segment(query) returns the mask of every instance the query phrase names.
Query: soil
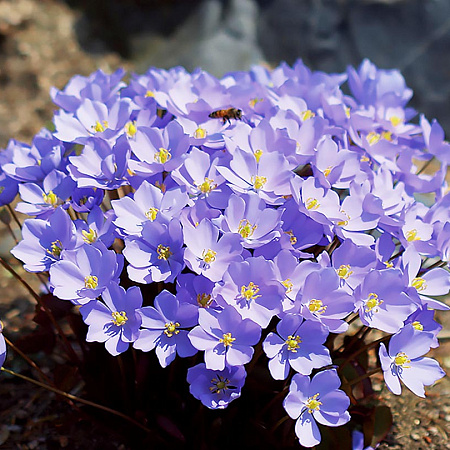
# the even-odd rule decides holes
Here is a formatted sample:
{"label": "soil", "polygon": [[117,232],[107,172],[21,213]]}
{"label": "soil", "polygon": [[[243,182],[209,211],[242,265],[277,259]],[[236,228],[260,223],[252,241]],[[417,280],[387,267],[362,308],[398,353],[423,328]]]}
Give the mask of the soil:
{"label": "soil", "polygon": [[[55,107],[50,101],[49,90],[51,86],[63,87],[74,74],[87,75],[99,68],[110,72],[119,67],[132,68],[130,63],[117,54],[104,51],[89,54],[81,48],[74,31],[82,13],[57,0],[0,0],[0,147],[4,147],[10,138],[30,142],[33,135],[42,127],[49,124]],[[3,374],[0,384],[0,448],[5,449],[113,449],[128,450],[124,437],[112,427],[108,428],[92,420],[92,416],[73,416],[71,406],[53,393]],[[404,388],[403,396],[394,396],[384,388],[381,394],[393,411],[394,423],[392,430],[380,447],[384,449],[449,449],[450,421],[450,379],[446,377],[427,390],[427,399],[418,398]],[[0,314],[9,338],[13,341],[31,331],[36,326],[32,321],[35,303],[8,273],[0,268]],[[439,314],[438,319],[445,325],[441,337],[442,346],[431,353],[446,371],[450,370],[450,314]],[[9,351],[8,366],[18,372],[34,375],[20,357]],[[3,256],[11,243],[6,230],[0,230],[0,252]],[[47,372],[55,362],[49,361],[47,355],[41,352],[35,355],[35,359]],[[35,287],[39,287],[39,280],[23,271],[17,263],[14,267]]]}

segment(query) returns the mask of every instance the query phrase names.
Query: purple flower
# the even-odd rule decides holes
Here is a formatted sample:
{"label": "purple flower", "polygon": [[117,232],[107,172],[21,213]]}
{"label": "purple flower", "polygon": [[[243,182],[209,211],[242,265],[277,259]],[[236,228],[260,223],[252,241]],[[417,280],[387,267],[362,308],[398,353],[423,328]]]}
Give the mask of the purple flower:
{"label": "purple flower", "polygon": [[172,362],[177,354],[181,357],[186,357],[194,355],[197,351],[192,345],[188,337],[188,329],[197,324],[198,310],[194,305],[186,303],[180,303],[176,297],[168,291],[164,290],[155,298],[154,307],[144,307],[139,310],[142,320],[142,326],[144,329],[140,331],[139,336],[134,345],[134,347],[146,352],[156,348],[156,354],[162,367],[165,367]]}
{"label": "purple flower", "polygon": [[96,300],[92,300],[79,309],[85,323],[89,326],[86,340],[89,342],[105,342],[105,347],[109,353],[115,356],[127,350],[130,343],[136,340],[141,322],[141,317],[137,311],[142,305],[142,295],[139,287],[131,287],[127,291],[113,281],[102,294],[103,302]]}
{"label": "purple flower", "polygon": [[180,220],[173,219],[168,223],[156,221],[152,222],[146,222],[142,231],[142,238],[127,238],[125,241],[126,248],[122,252],[130,264],[127,268],[129,277],[134,281],[147,284],[153,282],[165,281],[171,283],[184,267],[183,254],[183,237]]}
{"label": "purple flower", "polygon": [[317,322],[309,321],[305,321],[297,315],[287,314],[277,326],[277,333],[269,333],[263,344],[263,349],[269,359],[269,369],[274,379],[286,379],[291,366],[295,371],[305,375],[309,375],[313,369],[319,368],[332,363],[328,349],[323,344],[328,336],[328,332],[323,325]]}
{"label": "purple flower", "polygon": [[386,269],[384,270],[372,270],[364,279],[362,283],[355,291],[355,296],[357,300],[356,305],[359,309],[359,315],[364,325],[384,331],[388,333],[395,333],[402,327],[405,320],[417,307],[407,295],[404,291],[405,287],[400,269]]}
{"label": "purple flower", "polygon": [[67,250],[62,253],[61,260],[57,262],[50,267],[50,284],[53,289],[54,295],[61,299],[70,300],[78,304],[83,304],[98,297],[112,281],[117,282],[123,267],[123,256],[116,254],[113,250],[108,250],[106,246],[99,241],[95,244],[84,244],[75,250]]}
{"label": "purple flower", "polygon": [[192,344],[199,350],[204,350],[206,367],[212,370],[222,370],[227,366],[237,366],[245,364],[251,360],[254,350],[252,347],[259,341],[261,332],[261,327],[248,318],[243,320],[239,313],[232,307],[227,307],[221,311],[199,309],[199,325],[189,332],[188,336]]}
{"label": "purple flower", "polygon": [[380,345],[379,355],[386,385],[395,395],[401,395],[401,385],[400,380],[414,393],[418,396],[425,397],[424,386],[432,384],[439,379],[445,376],[445,372],[440,367],[436,360],[421,357],[428,352],[433,342],[433,334],[415,329],[412,323],[403,328],[390,339],[388,352],[383,342]]}
{"label": "purple flower", "polygon": [[48,271],[52,264],[60,260],[62,251],[74,249],[78,245],[75,227],[67,213],[61,208],[57,208],[48,220],[36,219],[29,219],[24,222],[22,230],[23,240],[10,251],[14,256],[24,262],[24,267],[27,271],[34,272]]}
{"label": "purple flower", "polygon": [[193,396],[199,400],[206,406],[211,409],[223,409],[227,407],[230,402],[240,397],[241,393],[241,388],[244,386],[246,374],[244,367],[240,366],[226,367],[220,371],[207,369],[204,363],[202,363],[188,369],[187,380],[190,385],[190,391]]}
{"label": "purple flower", "polygon": [[230,305],[234,307],[244,319],[247,318],[257,323],[262,327],[267,327],[272,317],[281,311],[281,303],[284,294],[284,290],[281,284],[277,281],[272,262],[266,260],[262,257],[255,258],[251,257],[246,260],[241,262],[233,262],[229,267],[223,278],[223,283],[217,285],[213,292],[219,304],[224,305]]}
{"label": "purple flower", "polygon": [[194,304],[199,308],[207,308],[211,307],[217,310],[218,306],[212,293],[215,283],[202,275],[196,275],[192,273],[182,273],[177,278],[177,297],[181,302]]}
{"label": "purple flower", "polygon": [[191,270],[208,278],[213,281],[220,281],[229,266],[232,262],[241,260],[242,247],[239,235],[232,233],[224,233],[219,239],[219,229],[215,226],[208,219],[204,219],[195,227],[187,225],[184,228],[184,241],[187,247],[184,256],[187,265]]}
{"label": "purple flower", "polygon": [[340,426],[346,423],[350,420],[350,416],[347,411],[350,401],[344,392],[338,389],[341,383],[340,379],[335,370],[327,370],[317,373],[311,381],[307,375],[295,374],[291,382],[289,393],[285,399],[283,405],[289,415],[293,420],[297,419],[295,427],[295,431],[301,445],[308,447],[312,447],[318,444],[321,440],[321,435],[318,427],[316,421],[323,425],[334,427]]}

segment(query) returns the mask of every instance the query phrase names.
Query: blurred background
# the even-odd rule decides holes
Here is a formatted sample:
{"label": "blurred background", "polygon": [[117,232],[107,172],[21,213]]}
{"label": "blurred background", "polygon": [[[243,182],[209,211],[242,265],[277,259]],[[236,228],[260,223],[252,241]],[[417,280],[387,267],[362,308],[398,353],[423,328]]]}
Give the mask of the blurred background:
{"label": "blurred background", "polygon": [[449,134],[450,128],[450,57],[450,0],[0,0],[0,146],[5,146],[10,137],[28,141],[41,126],[51,119],[53,109],[48,93],[50,86],[62,88],[74,74],[87,75],[99,67],[109,72],[120,66],[142,74],[150,66],[166,68],[181,64],[189,70],[200,67],[219,77],[228,71],[247,70],[251,65],[263,63],[274,67],[284,60],[290,64],[300,57],[310,68],[331,72],[342,72],[349,65],[359,65],[363,58],[368,58],[380,67],[400,69],[415,94],[411,104],[430,119],[437,118]]}

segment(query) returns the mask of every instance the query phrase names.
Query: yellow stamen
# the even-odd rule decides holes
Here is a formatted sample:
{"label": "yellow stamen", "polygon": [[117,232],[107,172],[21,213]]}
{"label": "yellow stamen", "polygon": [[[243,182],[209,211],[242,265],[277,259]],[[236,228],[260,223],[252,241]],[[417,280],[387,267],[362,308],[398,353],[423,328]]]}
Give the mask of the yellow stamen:
{"label": "yellow stamen", "polygon": [[248,303],[251,300],[255,300],[256,298],[261,297],[261,295],[257,295],[259,291],[260,291],[259,286],[252,282],[250,282],[247,286],[243,285],[241,288],[241,296],[245,298]]}
{"label": "yellow stamen", "polygon": [[166,336],[170,338],[171,337],[175,334],[175,335],[179,334],[180,331],[176,328],[180,326],[180,323],[176,322],[175,323],[171,322],[168,323],[166,323],[165,326],[164,334],[166,334]]}
{"label": "yellow stamen", "polygon": [[172,156],[169,150],[166,149],[161,147],[157,153],[155,153],[154,158],[155,162],[162,164],[164,164],[171,159]]}
{"label": "yellow stamen", "polygon": [[263,101],[265,99],[263,98],[254,98],[249,101],[249,106],[253,108],[254,108],[256,104]]}
{"label": "yellow stamen", "polygon": [[108,127],[109,126],[108,121],[105,120],[101,123],[100,121],[96,121],[95,125],[92,126],[93,131],[98,132],[104,132]]}
{"label": "yellow stamen", "polygon": [[86,276],[84,282],[85,280],[85,288],[88,289],[96,289],[98,285],[98,277],[93,275],[88,275],[90,276]]}
{"label": "yellow stamen", "polygon": [[406,232],[405,236],[408,242],[416,241],[422,239],[418,236],[417,235],[417,230],[415,229],[409,230],[411,231]]}
{"label": "yellow stamen", "polygon": [[366,155],[363,155],[360,159],[361,162],[370,162],[370,158]]}
{"label": "yellow stamen", "polygon": [[130,121],[126,123],[124,127],[126,133],[129,137],[133,137],[136,133],[137,131],[136,122],[134,121]]}
{"label": "yellow stamen", "polygon": [[392,268],[394,265],[392,262],[386,261],[382,263],[388,268]]}
{"label": "yellow stamen", "polygon": [[297,243],[297,239],[292,230],[288,230],[290,231],[285,231],[285,232],[289,237],[291,245],[295,245]]}
{"label": "yellow stamen", "polygon": [[254,232],[257,227],[257,225],[252,226],[250,222],[246,219],[241,219],[240,224],[239,222],[238,233],[245,239],[246,239],[252,236]]}
{"label": "yellow stamen", "polygon": [[372,146],[379,142],[381,138],[381,135],[378,133],[374,132],[370,132],[366,137],[367,142]]}
{"label": "yellow stamen", "polygon": [[57,205],[57,197],[53,192],[51,189],[48,194],[43,193],[42,196],[45,203],[50,205],[55,206]]}
{"label": "yellow stamen", "polygon": [[287,344],[287,350],[292,352],[295,353],[296,353],[300,343],[302,342],[300,336],[296,335],[295,337],[291,335],[290,335],[286,341],[285,342],[286,346]]}
{"label": "yellow stamen", "polygon": [[311,299],[308,305],[308,309],[313,313],[322,314],[326,311],[327,307],[328,306],[324,306],[322,301],[317,299]]}
{"label": "yellow stamen", "polygon": [[219,339],[219,342],[224,344],[223,345],[226,347],[230,347],[234,344],[231,344],[237,339],[232,337],[231,333],[224,333],[222,338]]}
{"label": "yellow stamen", "polygon": [[263,176],[252,176],[251,179],[253,186],[256,190],[263,188],[267,181],[267,178]]}
{"label": "yellow stamen", "polygon": [[328,177],[331,172],[333,168],[333,166],[328,166],[324,171],[324,173],[323,171],[325,177]]}
{"label": "yellow stamen", "polygon": [[353,271],[351,271],[351,266],[349,265],[341,265],[336,271],[338,275],[341,279],[348,279],[353,273]]}
{"label": "yellow stamen", "polygon": [[209,193],[216,188],[217,188],[217,184],[213,184],[214,182],[214,180],[206,177],[205,178],[202,184],[197,184],[198,189],[204,194],[208,194]]}
{"label": "yellow stamen", "polygon": [[202,259],[205,263],[209,264],[215,261],[217,252],[210,249],[206,250],[205,248],[202,253]]}
{"label": "yellow stamen", "polygon": [[316,411],[320,410],[320,407],[322,404],[323,403],[316,399],[319,397],[319,393],[318,393],[313,396],[308,398],[307,403],[306,401],[305,405],[308,409],[308,411],[310,414],[314,411]]}
{"label": "yellow stamen", "polygon": [[300,113],[300,117],[302,121],[305,121],[315,116],[315,113],[308,109],[309,110],[304,111]]}
{"label": "yellow stamen", "polygon": [[171,255],[174,254],[170,251],[170,247],[168,246],[164,246],[161,244],[159,244],[157,248],[158,258],[159,259],[164,260],[168,260]]}
{"label": "yellow stamen", "polygon": [[422,291],[427,288],[427,284],[424,278],[420,277],[417,277],[412,280],[411,285],[418,291]]}
{"label": "yellow stamen", "polygon": [[160,210],[154,207],[150,207],[148,211],[144,213],[146,214],[145,215],[150,221],[154,221],[156,218],[159,211]]}
{"label": "yellow stamen", "polygon": [[194,138],[199,139],[205,139],[207,135],[207,131],[203,128],[199,127],[195,130],[194,134]]}
{"label": "yellow stamen", "polygon": [[120,311],[122,312],[112,312],[113,324],[117,326],[123,326],[128,320],[128,318],[125,311]]}
{"label": "yellow stamen", "polygon": [[404,352],[399,352],[394,359],[394,361],[397,366],[401,366],[403,368],[411,368],[405,364],[409,364],[411,361],[408,357]]}
{"label": "yellow stamen", "polygon": [[309,210],[317,210],[320,206],[317,199],[309,197],[306,201],[306,208]]}
{"label": "yellow stamen", "polygon": [[63,248],[62,244],[60,240],[57,240],[52,242],[49,250],[46,251],[55,257],[59,258],[63,249]]}
{"label": "yellow stamen", "polygon": [[287,278],[286,280],[282,281],[282,285],[286,288],[286,293],[290,293],[291,292],[293,288],[293,284],[291,280],[292,279]]}
{"label": "yellow stamen", "polygon": [[148,89],[145,95],[145,97],[153,97],[155,96],[153,91],[149,90]]}
{"label": "yellow stamen", "polygon": [[345,109],[345,114],[347,118],[350,118],[350,111],[351,111],[350,107],[346,106],[345,105],[344,111]]}
{"label": "yellow stamen", "polygon": [[394,127],[395,127],[401,124],[403,121],[404,120],[397,116],[393,116],[389,119],[391,123]]}
{"label": "yellow stamen", "polygon": [[382,304],[383,302],[384,301],[379,299],[377,294],[373,293],[370,293],[365,305],[366,306],[365,311],[366,312],[371,312],[373,309],[374,311],[372,312],[376,313],[378,312],[378,306]]}
{"label": "yellow stamen", "polygon": [[422,324],[418,321],[414,321],[412,324],[412,325],[415,329],[419,331],[423,331],[424,328]]}
{"label": "yellow stamen", "polygon": [[83,240],[85,242],[89,244],[91,244],[95,242],[97,240],[98,236],[96,231],[90,228],[89,227],[89,231],[82,230]]}

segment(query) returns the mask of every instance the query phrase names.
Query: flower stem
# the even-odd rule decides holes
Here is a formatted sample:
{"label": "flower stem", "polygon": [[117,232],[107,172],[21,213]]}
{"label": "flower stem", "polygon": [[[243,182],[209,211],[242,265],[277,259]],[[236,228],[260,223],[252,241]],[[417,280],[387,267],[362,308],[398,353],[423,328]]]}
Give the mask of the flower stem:
{"label": "flower stem", "polygon": [[352,386],[369,377],[381,371],[381,367],[378,367],[348,382],[348,385]]}
{"label": "flower stem", "polygon": [[[76,396],[46,384],[33,379],[26,376],[5,368],[2,366],[0,370],[22,379],[26,381],[30,382],[38,386],[53,392],[61,396],[80,403],[102,410],[126,420],[131,423],[140,428],[148,433],[153,434],[154,432],[140,423],[134,419],[120,412],[110,408],[82,398]],[[154,436],[155,438],[158,436]]]}
{"label": "flower stem", "polygon": [[49,318],[62,340],[67,353],[70,359],[79,365],[80,361],[79,358],[68,341],[67,338],[51,312],[47,307],[42,301],[40,297],[22,277],[2,258],[0,256],[0,264],[18,280],[27,290],[37,302],[40,307],[42,308]]}

